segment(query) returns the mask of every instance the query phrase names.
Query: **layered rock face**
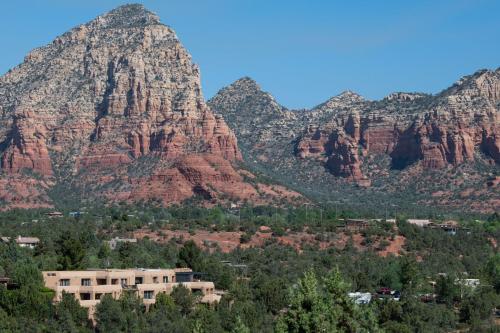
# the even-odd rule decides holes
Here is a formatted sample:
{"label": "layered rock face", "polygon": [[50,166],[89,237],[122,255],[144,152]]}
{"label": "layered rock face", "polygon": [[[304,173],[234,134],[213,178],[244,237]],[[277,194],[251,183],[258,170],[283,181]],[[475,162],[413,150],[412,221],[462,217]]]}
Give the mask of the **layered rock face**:
{"label": "layered rock face", "polygon": [[500,164],[497,151],[499,147],[497,138],[500,132],[499,123],[498,92],[500,81],[500,70],[496,71],[481,71],[460,81],[456,85],[436,96],[425,96],[421,94],[410,94],[396,93],[379,102],[367,102],[355,109],[339,112],[326,124],[320,124],[312,133],[309,127],[301,136],[297,148],[300,157],[315,156],[328,156],[326,165],[334,174],[358,180],[363,177],[360,171],[360,157],[370,154],[389,154],[392,160],[392,168],[403,169],[419,161],[425,169],[435,169],[474,160],[474,152],[481,151],[495,163]]}
{"label": "layered rock face", "polygon": [[[317,170],[315,165],[307,161],[316,161],[329,174],[352,181],[363,187],[371,186],[372,174],[386,175],[395,170],[404,171],[417,167],[421,170],[442,170],[475,161],[478,155],[497,168],[500,164],[499,154],[500,120],[500,69],[494,70],[483,70],[462,79],[451,87],[436,95],[409,93],[394,93],[379,101],[367,101],[355,93],[347,91],[309,110],[288,110],[276,103],[270,94],[261,91],[254,81],[245,78],[220,91],[209,103],[212,109],[223,116],[235,131],[246,156],[272,175],[276,175],[281,169],[292,176],[286,181],[293,184],[298,177],[303,179],[302,185],[316,191],[318,184],[325,183],[317,177],[329,178]],[[373,160],[389,159],[389,165],[382,167],[373,165]],[[402,176],[395,173],[393,178]],[[395,182],[388,178],[385,182]]]}
{"label": "layered rock face", "polygon": [[[215,115],[206,104],[201,91],[199,71],[171,28],[162,24],[157,16],[140,5],[125,5],[57,37],[51,44],[34,50],[28,54],[23,62],[0,78],[0,154],[2,177],[19,177],[33,174],[50,179],[54,182],[66,182],[98,189],[103,183],[120,184],[120,188],[126,187],[130,197],[121,199],[134,199],[135,193],[140,193],[140,199],[151,199],[155,195],[141,189],[141,184],[148,183],[149,188],[159,187],[163,203],[178,202],[196,194],[210,192],[211,199],[229,187],[233,193],[241,193],[244,197],[252,191],[231,165],[242,158],[234,135],[221,116]],[[145,167],[141,163],[148,159],[155,161]],[[47,205],[46,198],[40,197],[40,205]],[[130,175],[136,168],[148,170]],[[210,169],[211,173],[196,172],[196,170]],[[106,195],[112,197],[112,191],[106,191]],[[8,202],[13,198],[1,197]]]}

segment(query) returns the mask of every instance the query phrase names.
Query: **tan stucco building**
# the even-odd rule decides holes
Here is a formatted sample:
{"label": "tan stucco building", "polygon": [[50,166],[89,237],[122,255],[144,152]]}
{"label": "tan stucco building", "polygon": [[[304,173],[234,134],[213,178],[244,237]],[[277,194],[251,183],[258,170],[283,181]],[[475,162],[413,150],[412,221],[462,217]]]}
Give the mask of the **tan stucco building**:
{"label": "tan stucco building", "polygon": [[117,300],[124,290],[135,292],[143,301],[146,306],[154,304],[156,296],[160,293],[170,293],[174,287],[181,284],[195,293],[199,293],[201,297],[200,302],[210,304],[220,301],[221,296],[215,293],[214,282],[194,280],[192,269],[182,268],[174,269],[111,269],[76,271],[43,271],[45,286],[55,291],[54,301],[57,302],[61,300],[63,292],[72,294],[80,302],[81,306],[89,309],[89,316],[93,317],[95,307],[104,295],[110,295]]}

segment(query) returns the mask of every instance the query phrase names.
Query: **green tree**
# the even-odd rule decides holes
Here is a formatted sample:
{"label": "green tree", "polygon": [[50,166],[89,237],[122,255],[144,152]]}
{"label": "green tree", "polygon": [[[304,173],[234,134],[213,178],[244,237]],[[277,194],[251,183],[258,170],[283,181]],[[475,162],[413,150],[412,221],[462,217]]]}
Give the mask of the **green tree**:
{"label": "green tree", "polygon": [[245,325],[241,319],[241,317],[237,316],[235,326],[231,332],[234,333],[250,333],[250,329]]}
{"label": "green tree", "polygon": [[171,295],[169,295],[165,293],[158,293],[156,297],[155,302],[150,308],[150,311],[161,310],[165,310],[165,312],[172,312],[176,311],[176,305],[174,300]]}
{"label": "green tree", "polygon": [[472,293],[474,294],[468,296],[461,304],[460,309],[460,320],[464,322],[468,323],[476,327],[481,321],[486,319],[490,316],[492,309],[496,306],[499,301],[499,296],[494,291],[491,287],[479,287]]}
{"label": "green tree", "polygon": [[89,326],[88,315],[88,310],[80,306],[79,302],[75,299],[73,295],[63,292],[62,298],[60,302],[55,306],[55,314],[56,320],[60,323],[62,331],[66,332],[70,332],[83,331]]}
{"label": "green tree", "polygon": [[420,282],[420,274],[416,260],[412,257],[406,256],[402,259],[401,268],[401,281],[404,292],[405,295],[409,296],[414,294]]}
{"label": "green tree", "polygon": [[193,325],[192,333],[203,333],[206,331],[203,328],[201,321],[197,320],[196,320]]}
{"label": "green tree", "polygon": [[188,267],[197,270],[202,266],[202,252],[197,246],[194,241],[190,240],[185,242],[183,246],[180,250],[179,253],[177,267]]}
{"label": "green tree", "polygon": [[199,329],[202,329],[203,332],[218,333],[223,333],[224,331],[221,326],[221,321],[216,312],[204,305],[197,305],[194,310],[189,316],[190,321],[195,323],[199,325]]}
{"label": "green tree", "polygon": [[117,332],[121,332],[125,317],[121,310],[121,307],[118,301],[113,299],[110,295],[106,295],[101,298],[100,302],[97,306],[95,315],[96,321],[96,328],[98,332],[107,332],[112,333]]}
{"label": "green tree", "polygon": [[114,333],[117,332],[140,332],[144,327],[143,321],[144,317],[143,306],[138,298],[133,294],[124,292],[119,300],[114,300],[109,294],[102,297],[100,302],[97,306],[95,315],[96,321],[96,328],[98,332]]}
{"label": "green tree", "polygon": [[195,304],[196,300],[194,296],[189,289],[181,285],[179,285],[174,287],[172,291],[171,296],[175,303],[180,309],[181,313],[184,315],[191,313]]}
{"label": "green tree", "polygon": [[500,253],[497,253],[489,258],[489,259],[486,266],[486,274],[490,282],[498,293],[500,293]]}
{"label": "green tree", "polygon": [[19,285],[19,289],[8,290],[4,288],[0,289],[0,308],[4,309],[11,315],[29,318],[34,321],[38,320],[42,321],[46,319],[50,316],[52,308],[51,302],[54,294],[52,291],[46,291],[43,286],[43,279],[40,272],[33,263],[20,261],[15,268],[12,274],[13,281]]}
{"label": "green tree", "polygon": [[276,327],[277,332],[350,332],[375,332],[379,331],[374,317],[370,310],[361,308],[354,304],[347,294],[348,290],[348,285],[342,278],[338,269],[334,269],[328,276],[319,282],[314,272],[310,271],[306,272],[303,278],[299,280],[297,286],[291,289],[290,300],[290,304],[285,314],[279,317]]}
{"label": "green tree", "polygon": [[441,303],[445,303],[446,305],[451,306],[456,301],[460,298],[460,289],[455,282],[455,280],[452,276],[448,275],[449,276],[440,276],[436,284],[437,301]]}
{"label": "green tree", "polygon": [[58,261],[59,265],[62,270],[73,270],[77,269],[82,268],[82,262],[85,257],[86,253],[83,245],[80,239],[75,238],[68,233],[64,233],[56,242],[56,252],[58,255]]}
{"label": "green tree", "polygon": [[145,324],[144,321],[145,317],[144,316],[145,308],[141,299],[133,292],[122,292],[119,301],[125,321],[124,323],[126,328],[127,328],[127,332],[141,332]]}
{"label": "green tree", "polygon": [[407,325],[406,324],[392,321],[388,321],[390,322],[387,322],[382,326],[383,330],[387,333],[411,333],[413,332],[411,328]]}
{"label": "green tree", "polygon": [[257,300],[261,302],[266,306],[267,310],[276,313],[285,307],[286,303],[286,296],[287,296],[285,287],[287,282],[284,279],[266,276],[265,274],[260,274],[255,278],[251,281],[253,289],[255,290],[254,295]]}
{"label": "green tree", "polygon": [[156,297],[155,305],[154,303],[146,314],[146,323],[148,323],[147,332],[155,333],[158,332],[185,332],[189,331],[187,322],[182,316],[172,297],[164,293],[159,293]]}

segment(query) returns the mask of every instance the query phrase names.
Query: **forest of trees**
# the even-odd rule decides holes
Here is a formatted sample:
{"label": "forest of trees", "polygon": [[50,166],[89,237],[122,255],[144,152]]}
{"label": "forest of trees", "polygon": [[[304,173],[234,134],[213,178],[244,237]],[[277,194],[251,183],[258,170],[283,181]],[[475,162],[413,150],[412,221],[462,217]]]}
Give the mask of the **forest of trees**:
{"label": "forest of trees", "polygon": [[[397,233],[406,237],[405,255],[381,257],[372,249],[361,251],[348,244],[343,248],[320,249],[306,246],[300,251],[274,241],[257,248],[238,248],[229,253],[204,251],[191,241],[160,244],[145,238],[136,243],[124,243],[112,251],[104,241],[142,227],[159,230],[166,227],[187,229],[238,230],[252,235],[260,225],[268,225],[281,234],[305,228],[317,234],[331,232],[341,216],[357,216],[352,212],[343,212],[337,209],[254,207],[245,207],[237,211],[218,207],[212,209],[175,207],[166,208],[120,206],[87,208],[85,214],[77,218],[47,219],[42,210],[0,212],[0,235],[14,237],[19,235],[40,237],[41,243],[35,250],[18,247],[13,242],[0,244],[0,276],[8,276],[17,287],[7,289],[0,285],[0,332],[395,332],[448,332],[459,329],[467,329],[471,332],[499,332],[493,310],[500,307],[500,254],[496,245],[500,240],[500,219],[497,214],[484,221],[461,221],[468,231],[451,236],[439,230],[424,229],[405,223],[405,216],[398,216],[397,231],[377,230],[366,231],[364,236],[369,237],[371,232]],[[147,311],[135,294],[126,292],[117,300],[104,296],[96,310],[95,325],[88,320],[87,313],[71,295],[65,295],[60,303],[52,304],[54,293],[44,287],[41,270],[70,270],[94,268],[131,268],[136,267],[165,268],[178,266],[206,273],[204,279],[214,281],[216,288],[228,291],[219,304],[210,307],[196,303],[196,296],[180,286],[169,295],[159,295],[154,306]],[[376,292],[381,286],[401,290],[401,300],[374,299],[370,304],[356,305],[346,294],[351,291]],[[467,273],[467,277],[480,279],[481,285],[476,288],[464,288],[455,282]],[[223,263],[228,261],[248,266],[244,273]],[[431,301],[422,302],[422,295],[436,294]]]}

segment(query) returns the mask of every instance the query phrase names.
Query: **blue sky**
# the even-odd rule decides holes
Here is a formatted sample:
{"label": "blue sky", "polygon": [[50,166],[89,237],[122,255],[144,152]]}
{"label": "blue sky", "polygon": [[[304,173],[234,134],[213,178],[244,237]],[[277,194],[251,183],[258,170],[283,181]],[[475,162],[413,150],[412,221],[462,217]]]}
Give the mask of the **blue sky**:
{"label": "blue sky", "polygon": [[[494,69],[500,66],[500,1],[494,0],[374,1],[290,0],[163,0],[159,1],[138,1],[160,16],[162,22],[172,27],[200,67],[205,98],[209,98],[224,86],[243,76],[250,76],[275,96],[279,102],[290,108],[312,107],[347,89],[355,91],[369,99],[378,99],[394,91],[417,91],[435,93],[445,88],[461,77],[482,68]],[[128,1],[80,0],[19,0],[0,3],[0,44],[2,48],[0,59],[0,74],[18,64],[32,48],[46,44],[69,29]]]}

